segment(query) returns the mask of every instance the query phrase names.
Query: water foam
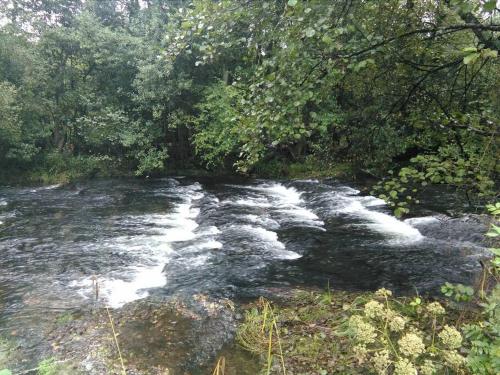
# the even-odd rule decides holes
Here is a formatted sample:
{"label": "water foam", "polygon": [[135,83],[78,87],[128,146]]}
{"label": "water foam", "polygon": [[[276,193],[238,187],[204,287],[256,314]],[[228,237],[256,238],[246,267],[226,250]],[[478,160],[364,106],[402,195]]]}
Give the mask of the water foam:
{"label": "water foam", "polygon": [[288,187],[278,183],[268,185],[262,185],[255,188],[256,189],[267,193],[276,198],[282,204],[294,205],[299,205],[304,203],[301,197],[302,193],[298,191],[293,187]]}
{"label": "water foam", "polygon": [[276,220],[272,219],[267,216],[260,216],[252,214],[248,214],[241,217],[243,218],[243,219],[252,223],[255,224],[271,229],[279,229],[280,225]]}
{"label": "water foam", "polygon": [[235,201],[225,201],[222,203],[226,203],[241,206],[255,207],[268,208],[272,207],[272,205],[266,198],[260,197],[248,197],[244,199],[239,199]]}
{"label": "water foam", "polygon": [[62,184],[56,184],[52,185],[44,186],[32,189],[30,191],[34,193],[41,191],[49,190],[53,190],[58,188],[62,186]]}
{"label": "water foam", "polygon": [[283,259],[297,259],[302,256],[292,251],[286,250],[285,246],[278,238],[278,233],[268,230],[264,228],[246,224],[244,225],[232,225],[230,226],[232,229],[247,233],[253,239],[261,246],[266,250],[271,253],[274,258]]}
{"label": "water foam", "polygon": [[[137,265],[127,268],[125,272],[111,276],[98,278],[100,287],[100,293],[108,306],[115,308],[120,307],[127,303],[147,296],[150,289],[164,286],[167,282],[167,277],[163,271],[165,266],[168,262],[173,251],[171,245],[177,242],[193,240],[197,235],[195,231],[198,226],[195,220],[199,213],[199,209],[192,207],[193,202],[200,199],[204,196],[198,183],[175,190],[185,201],[176,205],[172,213],[162,215],[156,214],[136,216],[127,218],[128,223],[131,219],[136,223],[153,227],[146,230],[147,234],[140,236],[115,238],[113,242],[107,244],[107,250],[130,254],[137,259]],[[70,286],[82,288],[81,294],[87,296],[91,290],[94,280],[88,277],[80,281],[74,282]],[[212,240],[201,243],[208,248],[218,248],[223,245]],[[205,234],[214,234],[219,230],[215,227],[211,227]]]}
{"label": "water foam", "polygon": [[305,207],[305,203],[302,197],[303,192],[298,191],[295,187],[287,187],[281,184],[277,183],[276,184],[266,185],[262,185],[255,188],[268,194],[275,205],[277,212],[283,215],[286,220],[298,225],[314,227],[323,230],[324,222],[320,220],[318,216],[313,212]]}
{"label": "water foam", "polygon": [[335,193],[333,199],[336,204],[334,210],[335,213],[351,215],[369,222],[363,225],[377,232],[393,237],[393,242],[398,243],[403,242],[407,243],[416,242],[421,240],[425,237],[418,230],[408,223],[400,220],[389,214],[371,209],[372,207],[385,205],[385,202],[380,199],[373,197],[362,197],[354,195],[359,193],[356,189],[346,190],[349,194]]}
{"label": "water foam", "polygon": [[403,221],[408,224],[413,226],[414,225],[418,226],[419,225],[423,225],[440,222],[440,221],[437,217],[431,216],[427,216],[423,217],[420,217],[410,218]]}
{"label": "water foam", "polygon": [[278,229],[283,225],[290,225],[300,227],[309,227],[325,231],[324,224],[315,213],[305,207],[305,202],[302,198],[303,192],[298,191],[295,187],[287,187],[279,183],[265,183],[255,186],[228,185],[241,189],[249,190],[255,195],[255,191],[259,194],[258,196],[251,195],[247,197],[233,201],[229,200],[222,202],[227,204],[252,207],[266,208],[266,214],[259,215],[249,214],[240,216],[244,221],[270,229]]}

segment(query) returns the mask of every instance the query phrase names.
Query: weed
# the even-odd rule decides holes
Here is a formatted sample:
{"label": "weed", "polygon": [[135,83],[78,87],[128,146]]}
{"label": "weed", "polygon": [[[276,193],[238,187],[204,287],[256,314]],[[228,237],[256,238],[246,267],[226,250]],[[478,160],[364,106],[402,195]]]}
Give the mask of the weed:
{"label": "weed", "polygon": [[212,375],[225,375],[225,357],[220,357],[217,362],[213,372]]}
{"label": "weed", "polygon": [[118,353],[123,375],[126,375],[126,370],[123,359],[118,341],[116,332],[114,322],[108,307],[106,307],[107,314],[108,316],[112,331],[113,335],[113,337]]}

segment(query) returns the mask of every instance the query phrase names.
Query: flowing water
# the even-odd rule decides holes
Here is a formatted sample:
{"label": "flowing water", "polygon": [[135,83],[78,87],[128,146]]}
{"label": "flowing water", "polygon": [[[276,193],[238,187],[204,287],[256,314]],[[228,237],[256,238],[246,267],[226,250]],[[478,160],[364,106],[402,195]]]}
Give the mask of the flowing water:
{"label": "flowing water", "polygon": [[445,281],[469,283],[479,268],[478,257],[483,253],[478,226],[461,222],[456,231],[450,230],[447,219],[439,215],[412,218],[402,221],[395,218],[383,201],[336,182],[302,181],[247,181],[195,180],[181,177],[150,180],[98,180],[73,186],[53,186],[37,188],[0,188],[0,333],[12,333],[34,348],[44,342],[37,329],[52,311],[65,311],[91,304],[95,298],[94,282],[98,279],[100,304],[116,308],[148,296],[192,295],[196,293],[236,300],[268,294],[270,290],[290,285],[324,286],[354,290],[372,290],[383,286],[399,292],[433,292]]}

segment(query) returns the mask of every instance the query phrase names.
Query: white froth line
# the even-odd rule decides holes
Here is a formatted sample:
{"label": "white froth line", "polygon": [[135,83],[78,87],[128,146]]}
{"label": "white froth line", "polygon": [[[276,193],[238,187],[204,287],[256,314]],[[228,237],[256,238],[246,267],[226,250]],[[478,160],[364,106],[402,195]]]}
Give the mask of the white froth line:
{"label": "white froth line", "polygon": [[36,188],[31,190],[31,192],[36,192],[46,190],[51,190],[61,187],[59,186],[63,186],[60,184],[54,184],[56,185],[52,185]]}
{"label": "white froth line", "polygon": [[270,244],[272,248],[272,251],[276,257],[283,259],[296,259],[302,256],[292,251],[286,250],[285,246],[278,238],[278,234],[274,232],[261,227],[257,227],[250,225],[231,225],[231,228],[243,230],[256,236],[258,240]]}
{"label": "white froth line", "polygon": [[362,204],[360,200],[354,200],[351,197],[351,204],[338,211],[341,212],[356,215],[371,222],[371,224],[364,224],[378,232],[399,236],[403,236],[413,241],[418,241],[424,238],[424,237],[419,230],[404,222],[390,215],[381,212],[369,210]]}
{"label": "white froth line", "polygon": [[437,218],[432,216],[428,216],[424,217],[419,217],[411,218],[404,220],[404,222],[410,225],[428,224],[431,223],[439,222],[441,221]]}

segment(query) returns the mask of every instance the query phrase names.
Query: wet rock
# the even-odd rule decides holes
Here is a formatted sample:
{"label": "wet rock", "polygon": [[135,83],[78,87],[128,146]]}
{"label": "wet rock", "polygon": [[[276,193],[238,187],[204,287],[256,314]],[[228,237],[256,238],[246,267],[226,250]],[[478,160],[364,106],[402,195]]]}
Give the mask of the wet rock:
{"label": "wet rock", "polygon": [[[166,300],[149,298],[128,304],[120,309],[108,310],[114,322],[114,326],[121,352],[128,374],[147,375],[166,374],[172,375],[197,374],[204,374],[203,370],[210,366],[224,345],[233,339],[236,326],[234,307],[231,301],[224,299],[215,299],[199,294],[189,298]],[[63,358],[75,358],[80,365],[80,371],[90,375],[112,374],[121,374],[120,362],[107,310],[102,308],[94,311],[89,311],[79,319],[58,326],[51,336],[53,349],[57,356]]]}

